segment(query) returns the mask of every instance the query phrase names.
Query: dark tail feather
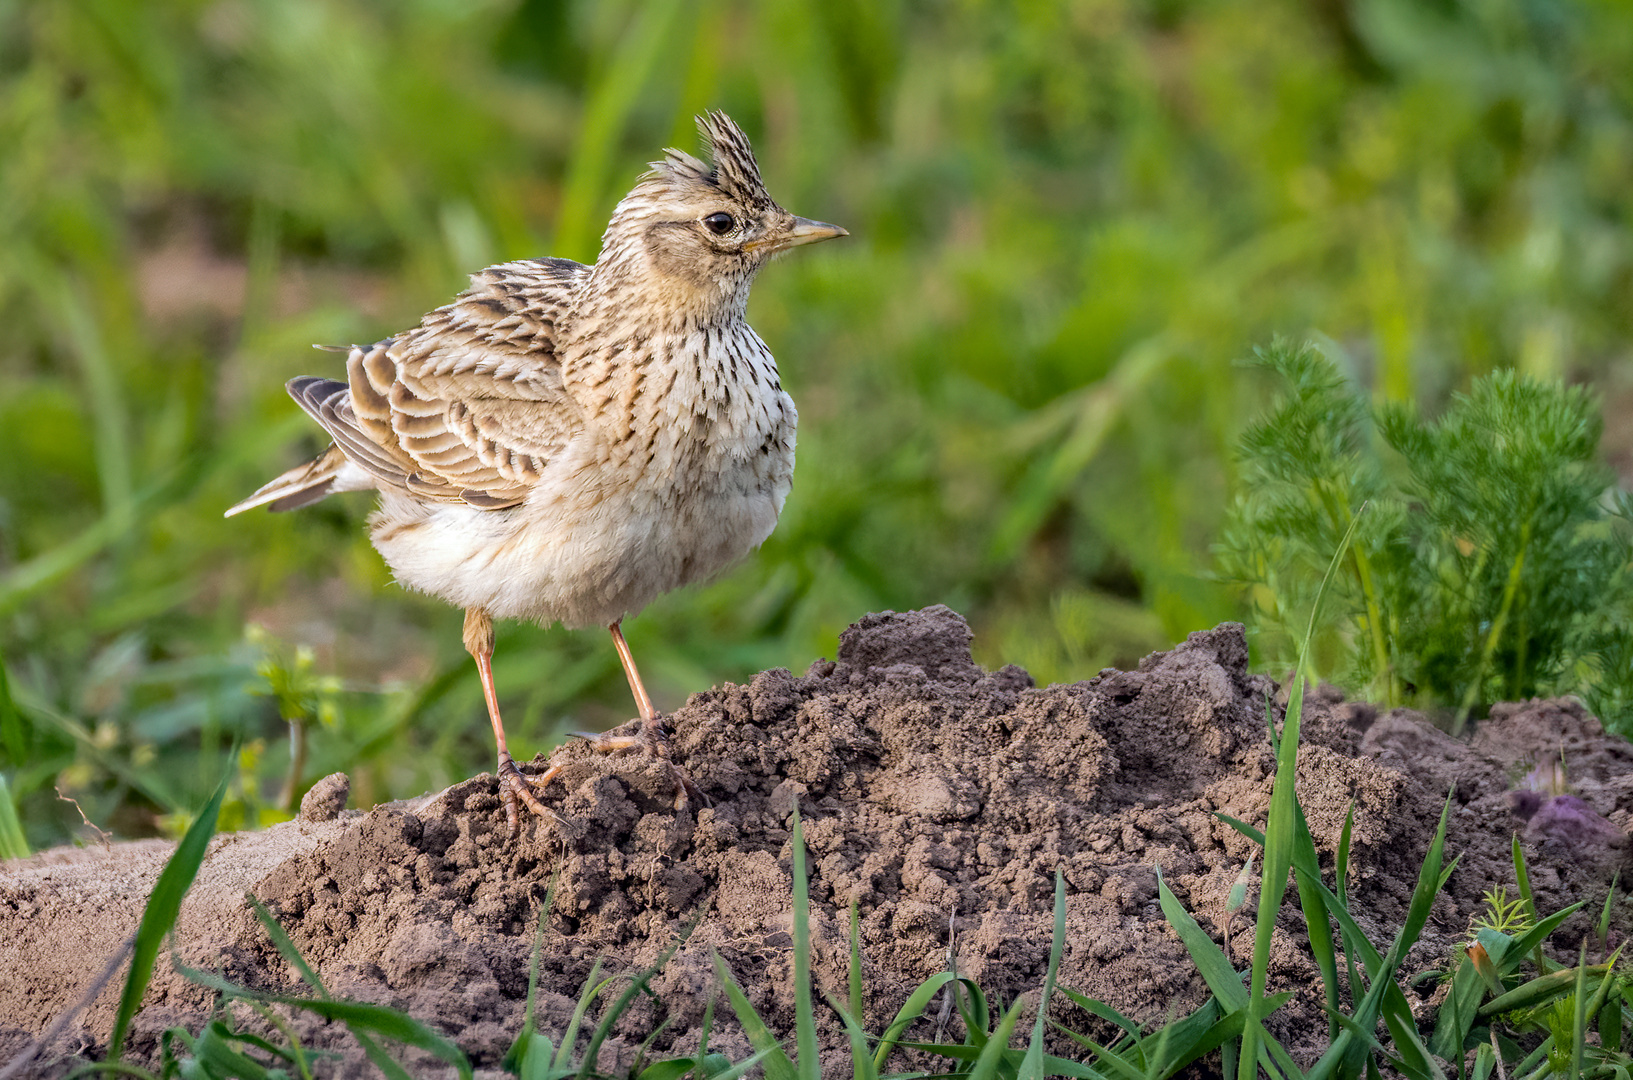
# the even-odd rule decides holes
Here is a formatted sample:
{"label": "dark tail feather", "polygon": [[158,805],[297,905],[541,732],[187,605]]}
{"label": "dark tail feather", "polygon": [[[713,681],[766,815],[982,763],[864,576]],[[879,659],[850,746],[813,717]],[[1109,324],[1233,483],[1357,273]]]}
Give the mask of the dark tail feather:
{"label": "dark tail feather", "polygon": [[228,509],[223,516],[229,517],[265,504],[274,512],[293,510],[318,501],[330,493],[336,475],[347,460],[336,446],[331,446],[311,462],[289,470],[267,483],[249,497]]}

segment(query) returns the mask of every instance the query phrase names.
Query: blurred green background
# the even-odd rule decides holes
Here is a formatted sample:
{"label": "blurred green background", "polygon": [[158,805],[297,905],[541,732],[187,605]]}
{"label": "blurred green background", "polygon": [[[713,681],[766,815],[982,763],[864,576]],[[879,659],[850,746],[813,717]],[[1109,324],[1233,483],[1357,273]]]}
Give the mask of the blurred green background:
{"label": "blurred green background", "polygon": [[[235,821],[271,820],[290,751],[280,713],[314,718],[303,782],[345,768],[361,805],[435,788],[491,766],[492,743],[454,609],[396,589],[363,536],[368,497],[339,497],[299,513],[221,519],[221,510],[321,444],[281,386],[293,374],[336,374],[341,360],[309,345],[372,340],[411,324],[489,262],[548,254],[591,260],[610,208],[665,144],[695,151],[694,112],[724,107],[752,134],[772,193],[793,211],[846,225],[853,237],[776,264],[756,284],[749,317],[775,352],[802,414],[796,484],[777,532],[760,553],[719,583],[665,597],[626,628],[661,708],[718,681],[833,654],[837,631],[866,611],[947,602],[972,619],[982,661],[1023,663],[1041,682],[1086,677],[1243,612],[1242,599],[1210,580],[1211,549],[1231,488],[1234,439],[1268,392],[1237,360],[1276,333],[1312,338],[1377,397],[1435,402],[1496,366],[1596,383],[1608,397],[1611,460],[1627,459],[1625,367],[1633,313],[1633,9],[1622,0],[1083,0],[1054,3],[876,0],[372,0],[0,0],[0,645],[11,694],[0,693],[0,767],[34,846],[82,833],[80,813],[120,836],[163,831],[210,789],[234,740],[244,741]],[[502,624],[495,670],[518,758],[633,711],[607,635]]]}

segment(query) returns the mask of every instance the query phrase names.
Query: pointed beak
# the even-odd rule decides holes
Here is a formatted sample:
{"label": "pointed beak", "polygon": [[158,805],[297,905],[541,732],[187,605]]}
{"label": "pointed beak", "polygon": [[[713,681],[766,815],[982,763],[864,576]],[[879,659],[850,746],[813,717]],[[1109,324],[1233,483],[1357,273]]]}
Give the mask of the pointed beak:
{"label": "pointed beak", "polygon": [[849,235],[847,230],[835,225],[795,216],[792,227],[782,237],[778,247],[785,248],[811,244],[830,239]]}

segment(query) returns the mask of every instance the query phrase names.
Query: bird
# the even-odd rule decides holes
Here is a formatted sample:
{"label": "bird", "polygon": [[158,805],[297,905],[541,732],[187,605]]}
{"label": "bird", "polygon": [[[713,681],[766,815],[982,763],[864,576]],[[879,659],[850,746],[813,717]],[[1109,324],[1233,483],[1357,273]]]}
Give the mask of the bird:
{"label": "bird", "polygon": [[770,198],[748,137],[724,112],[710,110],[695,118],[709,161],[669,148],[615,207],[593,265],[551,257],[505,262],[472,274],[470,287],[409,330],[346,351],[345,378],[301,376],[287,382],[288,393],[333,441],[317,458],[283,473],[225,512],[229,517],[260,506],[288,512],[341,492],[375,490],[379,505],[369,519],[369,538],[399,583],[464,609],[463,644],[476,664],[497,749],[496,773],[510,833],[520,830],[520,807],[552,817],[535,793],[561,768],[526,777],[509,753],[493,679],[494,618],[609,630],[641,718],[637,735],[593,739],[597,751],[637,747],[668,761],[677,781],[676,808],[701,794],[669,755],[665,725],[647,692],[620,627],[662,593],[715,576],[755,550],[771,534],[791,488],[798,414],[769,349],[745,319],[751,283],[769,260],[793,248],[848,235],[845,228],[791,214]]}

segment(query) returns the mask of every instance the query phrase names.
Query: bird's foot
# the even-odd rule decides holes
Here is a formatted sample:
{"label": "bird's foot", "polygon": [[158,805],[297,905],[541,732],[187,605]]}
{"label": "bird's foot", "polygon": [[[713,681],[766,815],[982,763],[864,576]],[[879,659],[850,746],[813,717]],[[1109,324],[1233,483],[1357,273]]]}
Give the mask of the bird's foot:
{"label": "bird's foot", "polygon": [[[599,753],[609,753],[627,750],[638,750],[661,760],[668,767],[676,786],[674,806],[677,811],[684,809],[690,802],[704,808],[712,803],[683,768],[672,760],[668,732],[661,714],[655,714],[644,719],[636,733],[631,735],[575,733],[576,737],[583,739],[589,749]],[[561,767],[555,765],[536,782],[543,783]]]}
{"label": "bird's foot", "polygon": [[543,785],[555,770],[538,779],[522,774],[509,752],[500,751],[496,772],[501,796],[505,809],[509,834],[514,839],[520,832],[520,805],[525,804],[530,811],[539,816],[559,822],[561,818],[539,801],[532,789],[534,784]]}

